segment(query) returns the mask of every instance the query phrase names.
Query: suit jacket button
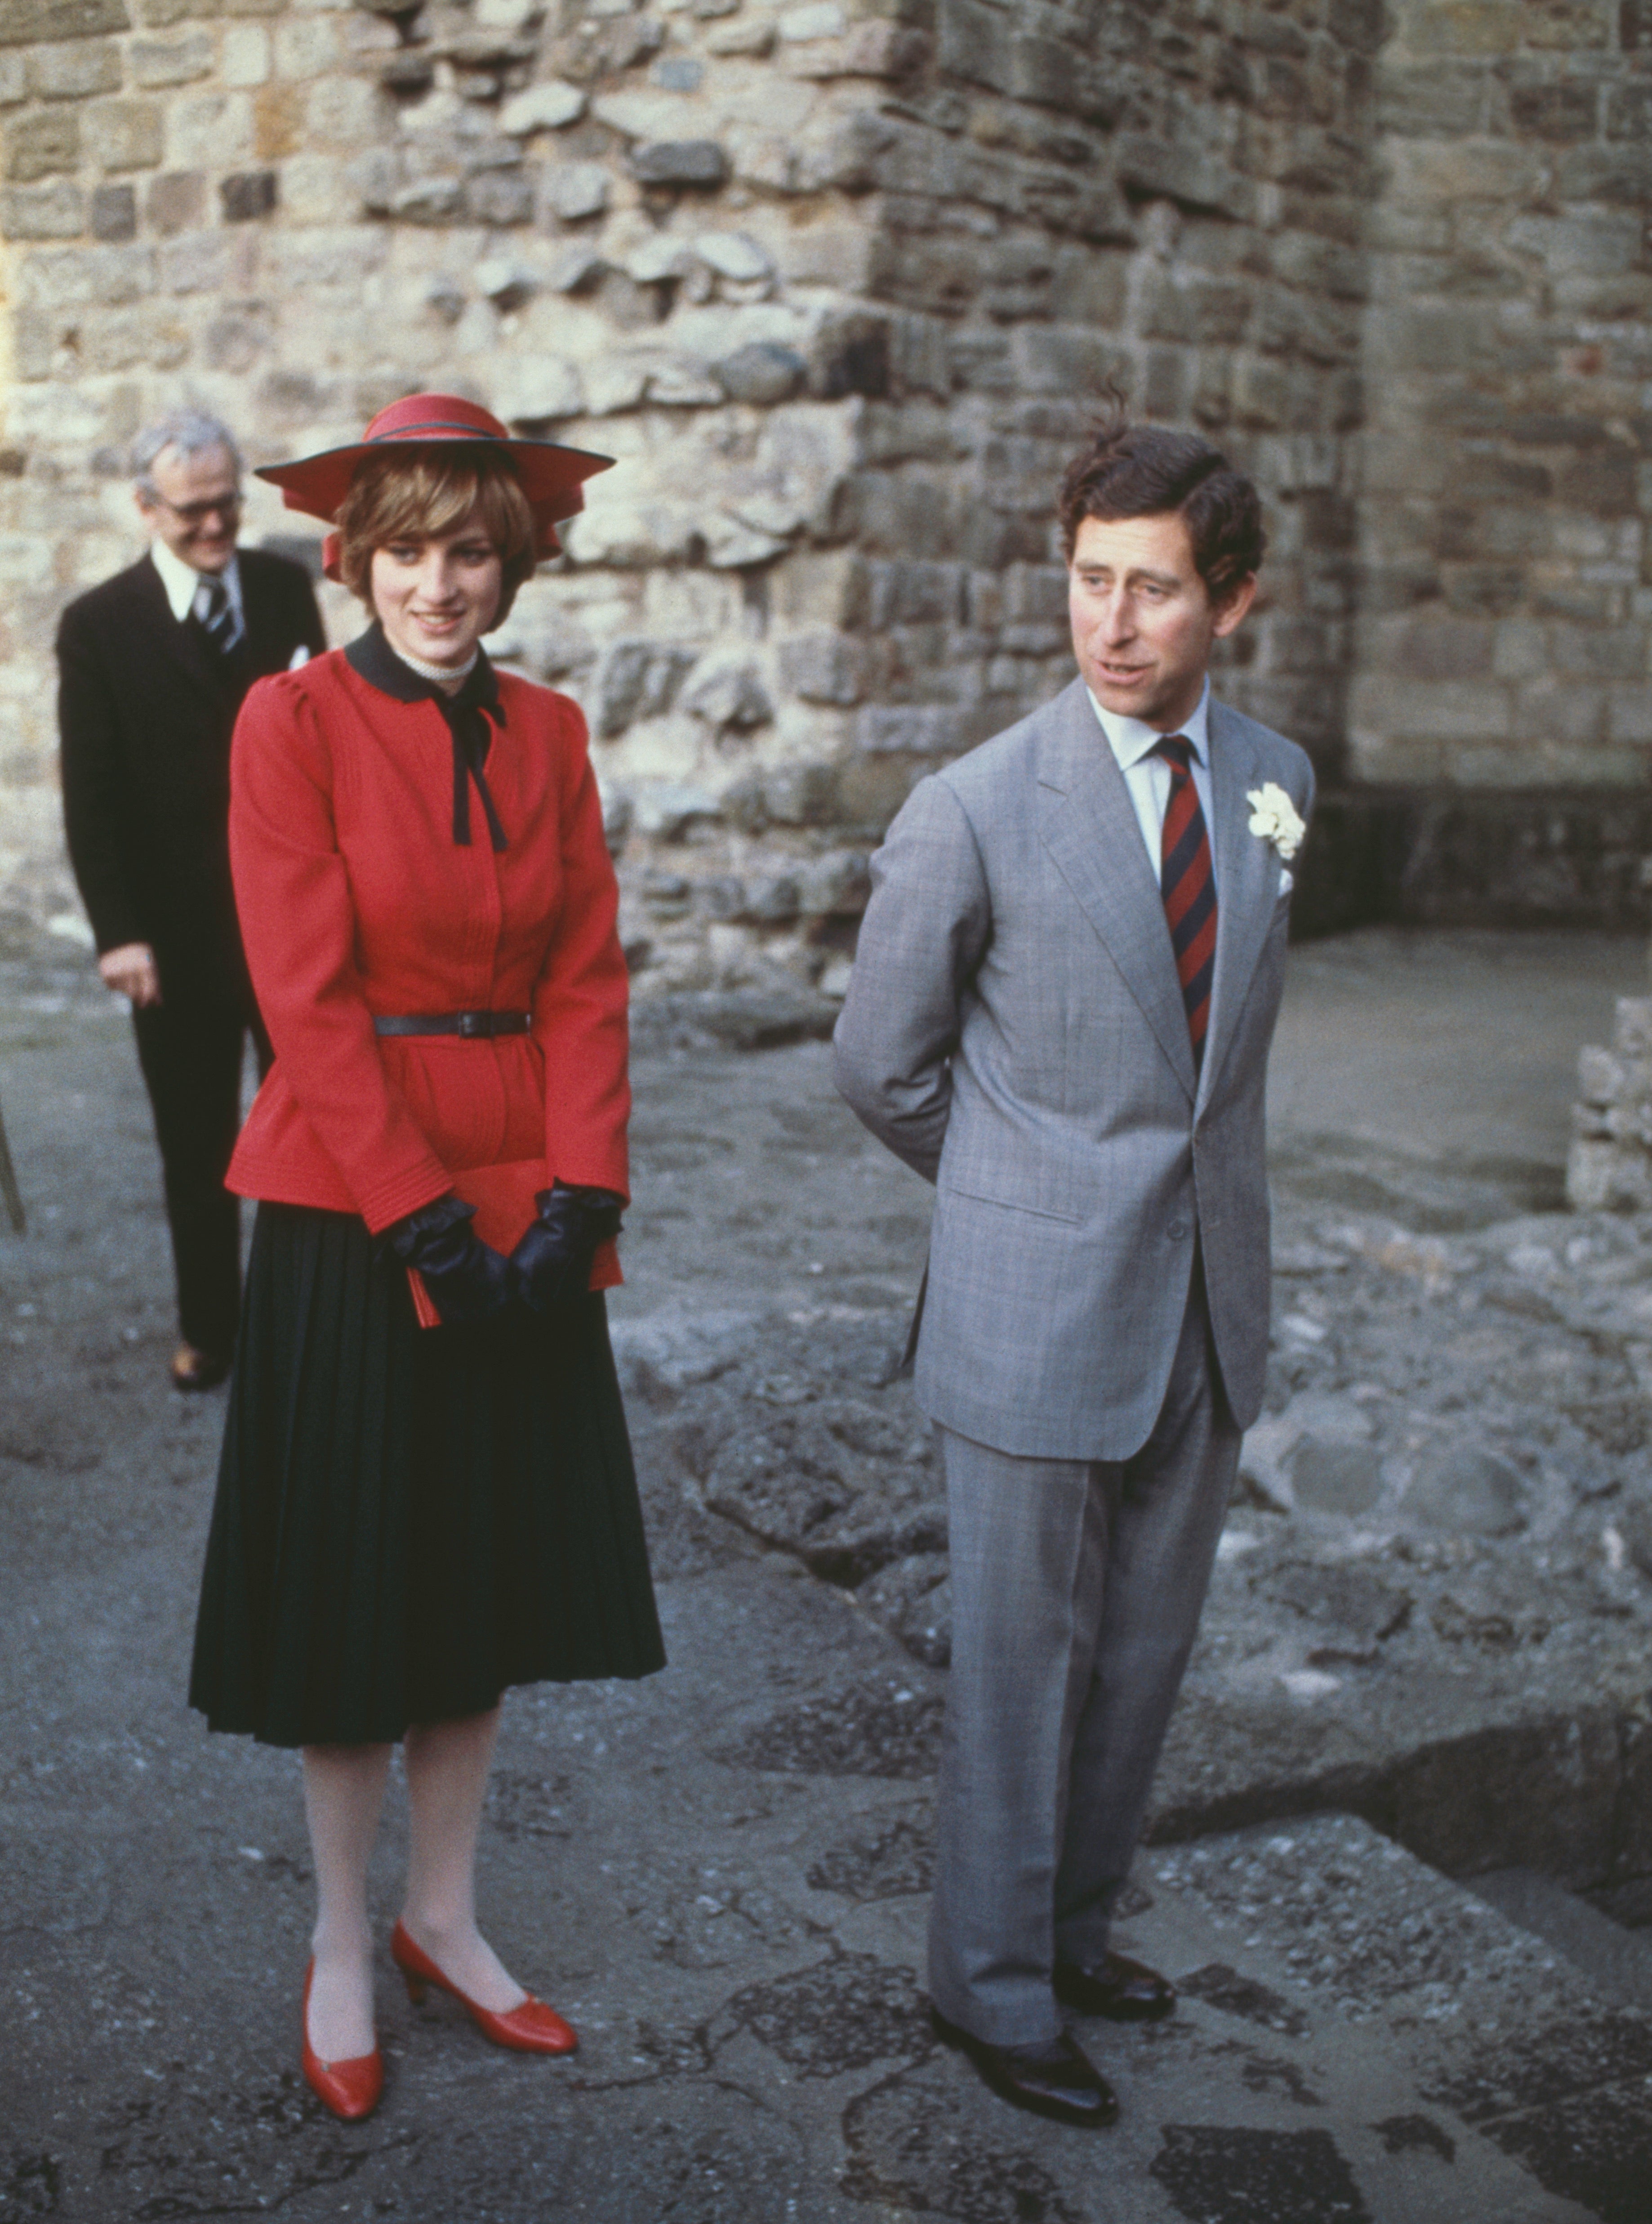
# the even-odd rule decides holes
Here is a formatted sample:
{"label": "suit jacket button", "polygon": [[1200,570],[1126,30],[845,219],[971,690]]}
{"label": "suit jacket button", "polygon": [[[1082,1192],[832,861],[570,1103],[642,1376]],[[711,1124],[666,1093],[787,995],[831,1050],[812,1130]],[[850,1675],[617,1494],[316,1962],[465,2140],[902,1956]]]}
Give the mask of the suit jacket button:
{"label": "suit jacket button", "polygon": [[1174,1240],[1179,1240],[1184,1238],[1187,1233],[1186,1224],[1179,1220],[1170,1223],[1168,1235]]}

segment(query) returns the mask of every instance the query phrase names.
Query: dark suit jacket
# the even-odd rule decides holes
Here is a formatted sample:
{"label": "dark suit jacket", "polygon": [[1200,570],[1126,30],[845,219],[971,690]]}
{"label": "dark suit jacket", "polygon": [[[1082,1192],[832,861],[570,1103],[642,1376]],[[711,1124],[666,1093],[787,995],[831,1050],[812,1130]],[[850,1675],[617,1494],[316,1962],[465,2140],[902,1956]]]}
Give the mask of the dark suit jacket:
{"label": "dark suit jacket", "polygon": [[154,948],[164,995],[249,1001],[228,861],[230,738],[241,702],[255,679],[286,669],[300,643],[319,654],[326,646],[312,587],[301,566],[259,549],[238,552],[247,633],[234,657],[224,659],[196,623],[174,619],[159,572],[148,557],[78,598],[63,612],[58,638],[62,774],[68,850],[100,952],[137,941]]}

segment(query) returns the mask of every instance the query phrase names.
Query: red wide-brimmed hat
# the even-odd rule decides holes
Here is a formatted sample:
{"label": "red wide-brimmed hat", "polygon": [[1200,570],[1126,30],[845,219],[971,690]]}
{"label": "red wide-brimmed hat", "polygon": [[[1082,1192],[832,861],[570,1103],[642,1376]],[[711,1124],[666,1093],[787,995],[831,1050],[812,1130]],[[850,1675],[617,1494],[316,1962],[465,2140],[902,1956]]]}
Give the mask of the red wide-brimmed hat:
{"label": "red wide-brimmed hat", "polygon": [[[556,553],[559,546],[554,525],[577,514],[583,507],[583,482],[614,465],[615,458],[553,442],[514,437],[503,422],[473,401],[445,393],[419,393],[400,399],[375,415],[359,442],[285,464],[258,468],[255,475],[281,488],[286,507],[331,523],[335,521],[359,462],[390,449],[438,443],[495,449],[508,456],[529,502],[535,522],[537,553],[542,559]],[[327,536],[325,570],[335,578],[336,536]]]}

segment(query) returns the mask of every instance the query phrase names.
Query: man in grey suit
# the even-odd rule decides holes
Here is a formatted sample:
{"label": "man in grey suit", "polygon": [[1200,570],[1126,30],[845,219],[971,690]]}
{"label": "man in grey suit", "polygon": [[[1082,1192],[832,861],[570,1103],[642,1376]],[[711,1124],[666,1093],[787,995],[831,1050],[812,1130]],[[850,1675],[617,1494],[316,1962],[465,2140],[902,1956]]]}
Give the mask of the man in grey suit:
{"label": "man in grey suit", "polygon": [[1296,745],[1212,699],[1206,674],[1214,641],[1237,629],[1252,602],[1264,543],[1256,490],[1196,437],[1115,423],[1069,466],[1059,499],[1078,678],[1052,702],[914,788],[873,863],[873,888],[835,1041],[837,1084],[866,1125],[937,1190],[915,1377],[920,1403],[943,1431],[955,1618],[930,1931],[930,1989],[936,2027],[1013,2103],[1088,2126],[1113,2120],[1115,2096],[1062,2023],[1059,2006],[1126,2021],[1170,2013],[1176,1995],[1165,1979],[1109,1949],[1109,1917],[1127,1876],[1157,1760],[1198,1622],[1245,1429],[1260,1411],[1268,1342],[1270,1258],[1264,1114],[1264,1070],[1282,989],[1293,856],[1313,800],[1311,766]]}

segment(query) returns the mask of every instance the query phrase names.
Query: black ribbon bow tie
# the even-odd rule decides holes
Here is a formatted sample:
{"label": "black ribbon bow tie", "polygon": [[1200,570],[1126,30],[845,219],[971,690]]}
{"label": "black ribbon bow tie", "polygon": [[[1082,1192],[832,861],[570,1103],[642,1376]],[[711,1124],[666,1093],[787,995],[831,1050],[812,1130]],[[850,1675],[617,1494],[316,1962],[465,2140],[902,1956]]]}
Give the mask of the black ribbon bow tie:
{"label": "black ribbon bow tie", "polygon": [[451,739],[453,774],[452,837],[456,846],[471,846],[470,787],[473,780],[481,799],[494,852],[505,851],[508,841],[483,773],[495,724],[503,728],[505,717],[495,673],[483,651],[463,685],[452,696],[414,671],[394,652],[377,622],[345,648],[344,655],[353,669],[371,686],[405,704],[431,700],[441,713]]}
{"label": "black ribbon bow tie", "polygon": [[[482,806],[495,853],[505,851],[507,839],[482,770],[491,740],[491,730],[482,706],[482,698],[474,686],[482,668],[480,660],[458,693],[451,697],[435,690],[435,700],[449,727],[453,749],[453,792],[452,829],[455,845],[470,846],[470,783],[474,780]],[[487,676],[495,705],[498,698],[490,671]]]}

